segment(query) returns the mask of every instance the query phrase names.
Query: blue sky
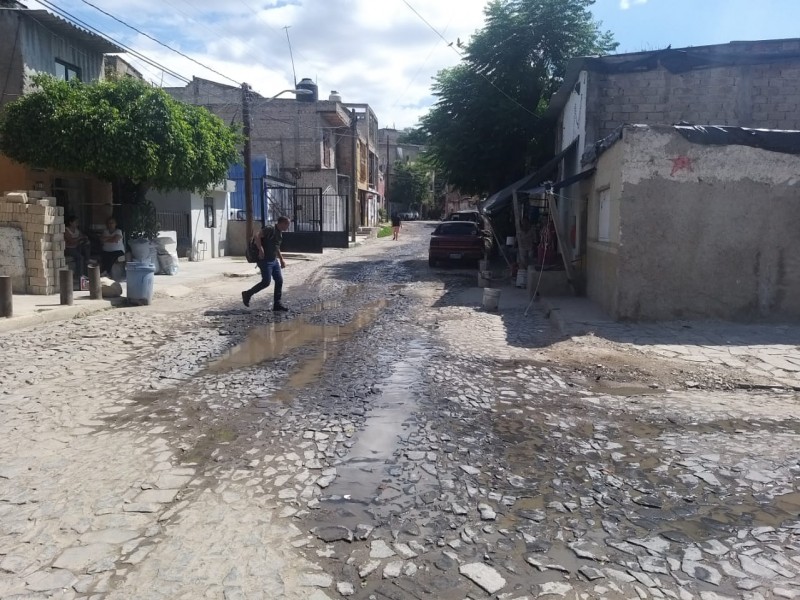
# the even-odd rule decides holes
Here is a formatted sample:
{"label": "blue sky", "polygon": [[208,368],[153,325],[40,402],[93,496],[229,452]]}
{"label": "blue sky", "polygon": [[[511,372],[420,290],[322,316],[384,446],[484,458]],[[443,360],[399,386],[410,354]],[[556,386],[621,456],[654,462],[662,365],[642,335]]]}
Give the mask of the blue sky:
{"label": "blue sky", "polygon": [[[317,81],[323,98],[336,89],[346,101],[370,103],[382,126],[413,126],[434,100],[430,93],[430,82],[438,70],[458,64],[459,56],[447,42],[466,40],[482,25],[485,0],[92,0],[94,4],[215,69],[210,72],[117,23],[80,0],[59,0],[55,4],[187,78],[198,76],[230,84],[246,81],[266,97],[293,86],[293,76],[284,27],[289,26],[298,80],[307,76]],[[619,52],[626,52],[721,43],[738,40],[800,37],[800,0],[597,0],[592,12],[620,41]],[[137,60],[131,59],[149,81],[166,85],[183,85],[179,81]],[[35,0],[25,0],[31,8],[38,8]]]}
{"label": "blue sky", "polygon": [[633,0],[598,0],[593,9],[594,15],[603,22],[605,28],[612,30],[620,43],[619,52],[632,52],[662,48],[667,46],[680,47],[724,43],[736,40],[787,38],[800,36],[800,0],[648,0],[644,2]]}

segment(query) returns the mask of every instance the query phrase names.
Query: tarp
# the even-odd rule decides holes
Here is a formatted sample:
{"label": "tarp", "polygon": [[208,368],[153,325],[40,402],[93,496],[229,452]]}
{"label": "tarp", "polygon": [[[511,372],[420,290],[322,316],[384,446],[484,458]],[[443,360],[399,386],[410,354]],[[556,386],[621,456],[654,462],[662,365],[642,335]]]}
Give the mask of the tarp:
{"label": "tarp", "polygon": [[538,170],[532,174],[522,178],[492,195],[480,205],[480,210],[490,218],[510,206],[514,192],[535,187],[547,179],[557,168],[563,158],[577,143],[577,138]]}
{"label": "tarp", "polygon": [[[800,131],[790,130],[774,130],[724,126],[695,125],[683,122],[671,127],[688,141],[692,143],[706,145],[736,145],[747,146],[780,153],[800,155]],[[587,149],[582,158],[582,164],[593,163],[607,150],[623,137],[625,126],[620,126],[613,132]],[[627,127],[647,128],[647,125],[630,125]]]}
{"label": "tarp", "polygon": [[800,154],[800,131],[756,129],[722,126],[701,126],[682,123],[675,126],[676,131],[692,143],[708,145],[739,145],[752,147],[775,152],[790,154]]}

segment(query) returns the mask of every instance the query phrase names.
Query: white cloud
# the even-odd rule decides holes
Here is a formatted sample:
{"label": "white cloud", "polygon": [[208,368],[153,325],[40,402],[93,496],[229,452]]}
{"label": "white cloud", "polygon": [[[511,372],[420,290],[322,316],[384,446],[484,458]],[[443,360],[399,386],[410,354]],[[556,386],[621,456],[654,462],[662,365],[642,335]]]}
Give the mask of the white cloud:
{"label": "white cloud", "polygon": [[[336,89],[346,102],[367,102],[374,108],[381,126],[412,126],[431,104],[430,83],[437,70],[458,64],[459,55],[400,0],[225,0],[92,0],[92,3],[237,82],[248,81],[256,91],[267,97],[294,85],[284,26],[289,26],[298,80],[308,76],[318,82],[321,98]],[[233,83],[177,55],[108,18],[77,0],[64,0],[58,6],[187,78],[198,76],[229,84]],[[483,9],[487,0],[408,0],[448,42],[461,38],[463,43],[483,24]],[[149,80],[168,85],[181,84],[156,68],[131,60]]]}
{"label": "white cloud", "polygon": [[620,7],[622,10],[626,10],[630,9],[633,5],[640,5],[645,4],[648,0],[620,0]]}

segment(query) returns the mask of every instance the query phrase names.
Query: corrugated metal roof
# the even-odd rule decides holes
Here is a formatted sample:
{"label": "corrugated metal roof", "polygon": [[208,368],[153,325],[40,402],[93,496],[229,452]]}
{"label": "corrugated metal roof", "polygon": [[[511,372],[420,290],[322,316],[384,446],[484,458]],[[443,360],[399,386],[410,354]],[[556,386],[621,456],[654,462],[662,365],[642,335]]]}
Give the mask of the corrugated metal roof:
{"label": "corrugated metal roof", "polygon": [[109,53],[125,53],[124,49],[100,36],[45,10],[17,9],[20,14],[37,22],[58,35],[78,41],[85,47],[92,51],[104,54]]}

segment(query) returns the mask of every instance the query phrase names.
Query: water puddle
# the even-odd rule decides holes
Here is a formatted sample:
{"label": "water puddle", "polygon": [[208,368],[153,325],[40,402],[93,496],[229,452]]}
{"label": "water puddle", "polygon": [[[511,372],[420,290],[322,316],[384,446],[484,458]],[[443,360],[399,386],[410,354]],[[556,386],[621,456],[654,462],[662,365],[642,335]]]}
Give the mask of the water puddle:
{"label": "water puddle", "polygon": [[405,435],[418,408],[415,392],[421,381],[421,372],[428,352],[418,343],[409,345],[401,360],[395,364],[391,375],[381,383],[382,391],[373,402],[373,407],[362,430],[358,433],[347,456],[337,468],[337,477],[327,490],[322,505],[322,514],[335,513],[337,523],[350,527],[372,520],[369,510],[372,506],[410,501],[414,498],[405,494],[399,485],[393,483],[391,471],[394,455],[400,445],[400,437]]}
{"label": "water puddle", "polygon": [[[389,302],[383,299],[367,305],[358,312],[352,321],[344,325],[332,324],[313,324],[308,322],[307,318],[277,322],[251,330],[244,342],[224,353],[222,357],[211,363],[208,368],[211,372],[222,372],[256,366],[267,361],[283,357],[294,350],[306,347],[319,347],[323,355],[329,345],[348,339],[372,323]],[[319,311],[325,310],[322,306]]]}

